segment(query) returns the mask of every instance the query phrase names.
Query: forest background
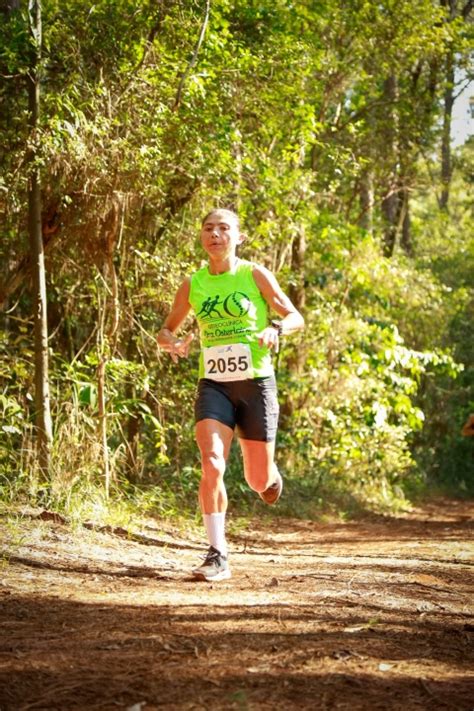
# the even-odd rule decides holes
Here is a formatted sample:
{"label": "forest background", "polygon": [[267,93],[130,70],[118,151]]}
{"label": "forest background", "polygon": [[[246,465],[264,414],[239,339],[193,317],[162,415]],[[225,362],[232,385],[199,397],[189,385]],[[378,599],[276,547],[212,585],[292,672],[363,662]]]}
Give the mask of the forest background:
{"label": "forest background", "polygon": [[[325,0],[157,0],[149,1],[9,0],[1,5],[0,66],[1,89],[0,209],[1,213],[0,492],[4,505],[37,501],[79,517],[134,510],[167,514],[195,510],[200,465],[193,439],[192,405],[197,375],[197,347],[189,360],[175,365],[156,347],[156,337],[181,278],[202,264],[197,237],[202,214],[217,205],[238,210],[248,238],[240,255],[270,267],[307,320],[305,333],[285,341],[277,363],[282,412],[277,458],[287,481],[287,495],[278,512],[312,516],[330,507],[340,512],[403,507],[412,498],[439,489],[466,496],[474,493],[473,440],[460,432],[474,405],[472,334],[474,267],[473,191],[474,171],[473,138],[453,151],[450,138],[454,100],[474,75],[472,0],[357,0],[347,3]],[[243,512],[256,505],[242,481],[238,454],[233,451],[226,480],[233,505]]]}

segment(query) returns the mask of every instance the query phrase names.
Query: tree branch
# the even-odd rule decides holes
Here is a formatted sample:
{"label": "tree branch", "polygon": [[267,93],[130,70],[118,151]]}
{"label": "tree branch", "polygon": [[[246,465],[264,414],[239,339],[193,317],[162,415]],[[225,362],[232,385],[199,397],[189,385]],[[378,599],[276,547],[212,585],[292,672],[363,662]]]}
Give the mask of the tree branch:
{"label": "tree branch", "polygon": [[210,8],[210,0],[206,0],[205,14],[203,20],[199,37],[189,64],[183,73],[179,84],[176,96],[172,109],[174,112],[178,109],[181,102],[181,98],[185,82],[189,75],[191,70],[196,64],[198,55],[203,41],[209,20]]}
{"label": "tree branch", "polygon": [[166,8],[161,7],[160,11],[155,22],[150,29],[145,43],[141,57],[135,66],[131,71],[127,80],[114,105],[118,105],[122,98],[127,93],[141,68],[144,64],[149,53],[153,45],[154,40],[161,28],[166,16]]}
{"label": "tree branch", "polygon": [[461,88],[455,93],[453,93],[453,101],[455,101],[465,90],[468,87],[472,80],[469,78],[457,85],[461,85]]}
{"label": "tree branch", "polygon": [[470,14],[474,6],[474,0],[468,0],[463,8],[461,12],[461,14],[464,20],[466,20]]}

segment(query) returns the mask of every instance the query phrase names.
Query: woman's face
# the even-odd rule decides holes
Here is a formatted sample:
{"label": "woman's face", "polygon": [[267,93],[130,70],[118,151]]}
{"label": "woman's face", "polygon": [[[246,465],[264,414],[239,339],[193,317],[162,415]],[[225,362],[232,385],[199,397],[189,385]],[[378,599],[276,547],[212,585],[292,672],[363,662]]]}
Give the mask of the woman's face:
{"label": "woman's face", "polygon": [[238,220],[230,211],[224,210],[216,210],[207,216],[202,226],[200,236],[203,248],[211,259],[224,259],[235,254],[236,247],[242,242],[244,238],[240,231]]}

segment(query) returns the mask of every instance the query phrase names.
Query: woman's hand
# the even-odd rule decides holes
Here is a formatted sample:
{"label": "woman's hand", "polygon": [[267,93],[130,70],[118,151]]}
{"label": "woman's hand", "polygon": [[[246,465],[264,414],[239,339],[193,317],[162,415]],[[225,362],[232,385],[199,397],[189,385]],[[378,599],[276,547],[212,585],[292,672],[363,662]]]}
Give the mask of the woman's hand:
{"label": "woman's hand", "polygon": [[278,329],[272,326],[268,326],[262,331],[258,335],[258,340],[260,347],[266,346],[275,350],[275,354],[279,352],[279,336]]}
{"label": "woman's hand", "polygon": [[174,363],[178,362],[179,358],[184,358],[188,357],[190,346],[195,334],[191,332],[184,338],[176,338],[171,332],[166,329],[163,329],[158,340],[158,344],[161,348],[169,353]]}

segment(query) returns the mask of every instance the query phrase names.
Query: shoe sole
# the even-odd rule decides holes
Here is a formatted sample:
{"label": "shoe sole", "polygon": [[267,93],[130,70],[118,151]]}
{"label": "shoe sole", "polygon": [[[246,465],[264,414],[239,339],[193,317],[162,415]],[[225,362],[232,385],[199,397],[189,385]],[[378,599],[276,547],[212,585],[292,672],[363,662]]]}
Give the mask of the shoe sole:
{"label": "shoe sole", "polygon": [[231,578],[231,573],[229,569],[220,572],[213,576],[207,576],[201,572],[195,571],[192,573],[195,579],[202,580],[209,582],[216,582],[227,579]]}
{"label": "shoe sole", "polygon": [[[267,500],[265,497],[266,491],[270,491],[268,490],[259,493],[260,498],[268,505],[272,505],[276,504],[281,496],[283,489],[283,480],[280,474],[279,475],[279,483],[280,485],[274,498]],[[274,490],[270,489],[273,495]]]}

